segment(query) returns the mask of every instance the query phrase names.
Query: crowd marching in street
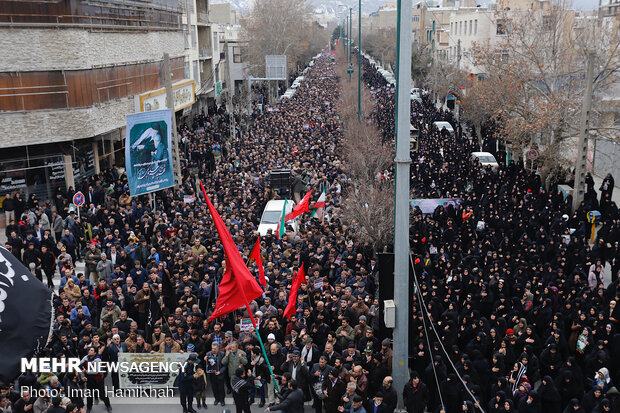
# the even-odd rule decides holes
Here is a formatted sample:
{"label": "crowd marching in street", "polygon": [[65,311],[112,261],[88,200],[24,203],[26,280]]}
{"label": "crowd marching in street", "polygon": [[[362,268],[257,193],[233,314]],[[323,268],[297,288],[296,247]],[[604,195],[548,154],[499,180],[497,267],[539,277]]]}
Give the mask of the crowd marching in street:
{"label": "crowd marching in street", "polygon": [[[184,413],[207,408],[207,398],[222,406],[233,400],[238,412],[249,412],[252,402],[270,411],[303,412],[306,402],[318,413],[393,413],[400,398],[409,413],[436,412],[602,413],[620,411],[620,393],[615,385],[620,379],[620,279],[620,228],[618,207],[612,200],[614,181],[608,174],[598,196],[590,177],[586,197],[577,210],[572,209],[572,197],[557,190],[558,180],[548,187],[519,160],[501,164],[496,172],[471,160],[476,147],[449,112],[436,109],[428,95],[412,105],[412,123],[420,132],[417,151],[412,152],[411,198],[460,198],[460,203],[425,214],[418,208],[411,211],[410,242],[419,286],[412,301],[410,380],[404,388],[393,388],[391,342],[380,311],[378,259],[369,241],[356,237],[340,207],[350,188],[337,103],[340,85],[333,55],[322,53],[292,98],[251,116],[247,133],[228,136],[230,117],[224,112],[197,115],[191,124],[182,125],[182,186],[157,193],[154,209],[146,197],[129,197],[126,174],[115,166],[78,185],[87,199],[79,217],[69,205],[74,191],[58,191],[56,198],[44,203],[17,193],[5,201],[7,248],[54,291],[55,316],[53,338],[46,348],[47,356],[117,361],[120,353],[187,353],[190,363],[177,382]],[[327,204],[313,217],[305,213],[296,232],[288,225],[283,236],[271,232],[260,238],[260,251],[266,282],[265,293],[248,305],[260,328],[241,331],[241,321],[250,315],[242,309],[209,322],[226,269],[224,248],[196,182],[200,180],[245,260],[257,241],[257,229],[265,204],[278,196],[268,184],[271,169],[289,168],[298,179],[290,194],[297,200],[312,189],[311,207],[325,190]],[[30,374],[21,375],[12,389],[7,382],[0,392],[0,412],[91,411],[94,400],[37,398],[17,392],[18,385],[49,388],[100,387],[106,379],[118,388],[118,375]],[[372,115],[386,145],[393,145],[395,90],[364,58],[363,82],[371,91],[375,108]],[[294,279],[302,267],[305,272],[290,319],[284,316]],[[586,213],[596,209],[602,213],[594,244],[590,244]],[[451,122],[454,134],[432,126],[438,120]],[[250,260],[249,268],[259,280],[258,260]],[[259,333],[265,346],[266,359],[255,334]],[[84,261],[84,273],[76,271],[78,261]]]}

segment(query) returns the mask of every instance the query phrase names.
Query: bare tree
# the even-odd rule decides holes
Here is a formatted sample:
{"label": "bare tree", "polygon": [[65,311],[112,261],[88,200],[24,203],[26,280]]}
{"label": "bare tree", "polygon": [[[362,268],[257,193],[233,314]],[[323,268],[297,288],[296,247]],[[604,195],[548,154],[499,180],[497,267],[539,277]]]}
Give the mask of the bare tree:
{"label": "bare tree", "polygon": [[382,65],[394,66],[396,62],[396,28],[389,28],[378,30],[370,31],[363,36],[362,47],[366,52],[380,61]]}
{"label": "bare tree", "polygon": [[[343,76],[340,83],[341,89],[338,110],[343,126],[345,167],[350,176],[349,190],[343,204],[344,213],[343,218],[357,235],[370,241],[376,252],[393,243],[394,188],[392,180],[382,179],[384,172],[391,169],[393,154],[392,148],[387,144],[383,144],[381,135],[370,119],[369,113],[374,107],[369,91],[362,85],[362,118],[360,123],[357,119],[357,83],[345,81]],[[337,72],[344,73],[346,65],[340,54]]]}
{"label": "bare tree", "polygon": [[[584,79],[586,59],[590,54],[595,60],[594,108],[600,107],[601,91],[617,82],[617,75],[620,64],[618,54],[618,36],[590,19],[581,19],[562,2],[555,2],[548,9],[519,12],[507,12],[499,17],[503,31],[497,42],[476,45],[474,52],[476,66],[484,68],[486,73],[483,80],[474,84],[471,103],[483,106],[500,127],[503,135],[518,157],[530,148],[536,148],[539,153],[538,161],[543,178],[555,168],[566,156],[564,142],[577,135],[585,85]],[[590,124],[595,124],[598,118],[591,115]]]}
{"label": "bare tree", "polygon": [[[310,10],[305,1],[291,0],[255,0],[248,16],[242,20],[244,36],[248,41],[247,56],[250,72],[259,77],[264,75],[265,55],[286,55],[289,73],[295,69],[297,64],[303,56],[307,57],[317,53],[323,47],[327,44],[329,33],[312,22]],[[325,32],[323,36],[321,30]],[[316,43],[320,40],[320,45]]]}

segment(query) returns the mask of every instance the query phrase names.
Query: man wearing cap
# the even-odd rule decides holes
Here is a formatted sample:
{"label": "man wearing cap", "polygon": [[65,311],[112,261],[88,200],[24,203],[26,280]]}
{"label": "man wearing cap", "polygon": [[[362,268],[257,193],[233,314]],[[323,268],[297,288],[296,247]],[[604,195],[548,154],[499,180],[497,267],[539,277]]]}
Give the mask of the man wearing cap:
{"label": "man wearing cap", "polygon": [[388,372],[391,373],[392,371],[392,365],[393,351],[391,348],[391,343],[390,339],[387,338],[382,341],[380,353],[382,357],[382,363],[388,368]]}
{"label": "man wearing cap", "polygon": [[286,361],[282,364],[280,368],[282,372],[289,372],[292,379],[297,381],[299,388],[304,392],[304,400],[307,401],[311,400],[309,389],[310,380],[308,368],[306,366],[301,360],[299,350],[296,349],[287,354]]}
{"label": "man wearing cap", "polygon": [[197,360],[196,354],[191,353],[189,356],[185,365],[181,370],[177,378],[177,384],[179,391],[180,399],[180,403],[183,408],[183,413],[196,413],[192,406],[194,395],[194,380],[196,380],[195,364]]}

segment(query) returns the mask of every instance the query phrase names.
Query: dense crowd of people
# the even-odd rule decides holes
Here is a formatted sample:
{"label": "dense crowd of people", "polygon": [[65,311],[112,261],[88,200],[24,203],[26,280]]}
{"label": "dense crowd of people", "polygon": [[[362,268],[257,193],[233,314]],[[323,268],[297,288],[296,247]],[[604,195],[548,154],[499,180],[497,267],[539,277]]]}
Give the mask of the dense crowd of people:
{"label": "dense crowd of people", "polygon": [[[226,395],[231,393],[238,412],[247,412],[255,400],[272,411],[301,412],[308,401],[316,412],[393,413],[399,397],[411,412],[618,412],[620,395],[614,384],[620,379],[619,311],[620,228],[617,205],[611,201],[613,178],[607,176],[599,203],[592,183],[579,209],[572,211],[572,198],[557,191],[557,181],[548,189],[520,161],[503,164],[494,172],[469,158],[474,146],[448,112],[436,109],[428,97],[412,104],[412,122],[420,131],[418,152],[412,152],[412,198],[461,198],[461,203],[425,215],[417,208],[411,214],[410,241],[420,289],[412,299],[413,317],[411,379],[403,389],[393,388],[391,343],[380,314],[378,258],[367,240],[356,238],[341,212],[340,204],[348,189],[347,161],[341,157],[343,136],[337,109],[339,83],[333,55],[323,54],[309,71],[293,98],[249,117],[247,132],[229,136],[229,115],[224,112],[197,115],[192,123],[181,126],[183,183],[179,188],[157,192],[154,209],[146,197],[130,197],[125,173],[115,166],[79,185],[87,199],[79,218],[69,204],[73,191],[58,191],[56,199],[41,205],[34,197],[25,202],[19,193],[9,198],[5,246],[54,291],[55,318],[53,336],[45,351],[47,356],[117,361],[119,353],[187,353],[191,364],[178,381],[184,413],[207,407],[206,396],[212,394],[216,405],[226,405]],[[250,304],[266,348],[266,361],[254,332],[240,329],[247,312],[241,310],[209,323],[225,268],[223,247],[196,186],[200,179],[244,257],[249,257],[264,205],[277,196],[268,183],[271,169],[291,168],[305,191],[328,192],[325,219],[304,216],[296,233],[289,226],[282,240],[270,233],[260,239],[267,284],[264,295]],[[394,144],[394,88],[364,59],[364,82],[371,90],[376,110],[372,114],[386,145]],[[90,411],[94,400],[33,398],[4,386],[0,394],[0,412]],[[75,374],[28,373],[18,377],[17,385],[49,388],[100,387],[101,377]],[[292,319],[283,318],[293,277],[303,263],[308,279],[300,289]],[[585,214],[596,206],[603,215],[594,246],[589,245]],[[455,134],[432,127],[438,119],[453,123]],[[109,374],[112,385],[119,387],[118,375]],[[76,272],[77,261],[84,261],[84,273]],[[259,277],[255,263],[249,267]]]}

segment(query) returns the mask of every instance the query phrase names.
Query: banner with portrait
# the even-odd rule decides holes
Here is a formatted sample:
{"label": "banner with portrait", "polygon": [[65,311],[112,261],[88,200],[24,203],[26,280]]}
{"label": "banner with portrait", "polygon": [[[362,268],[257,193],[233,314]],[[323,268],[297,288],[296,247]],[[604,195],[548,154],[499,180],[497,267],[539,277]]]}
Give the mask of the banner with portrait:
{"label": "banner with portrait", "polygon": [[131,196],[137,196],[174,186],[174,174],[172,156],[172,110],[160,110],[127,115],[126,140],[125,144],[126,168]]}
{"label": "banner with portrait", "polygon": [[461,202],[461,198],[435,198],[433,199],[410,199],[410,205],[412,210],[418,206],[423,214],[433,214],[435,210],[438,206],[443,206],[445,209],[448,205],[452,205],[457,209]]}

